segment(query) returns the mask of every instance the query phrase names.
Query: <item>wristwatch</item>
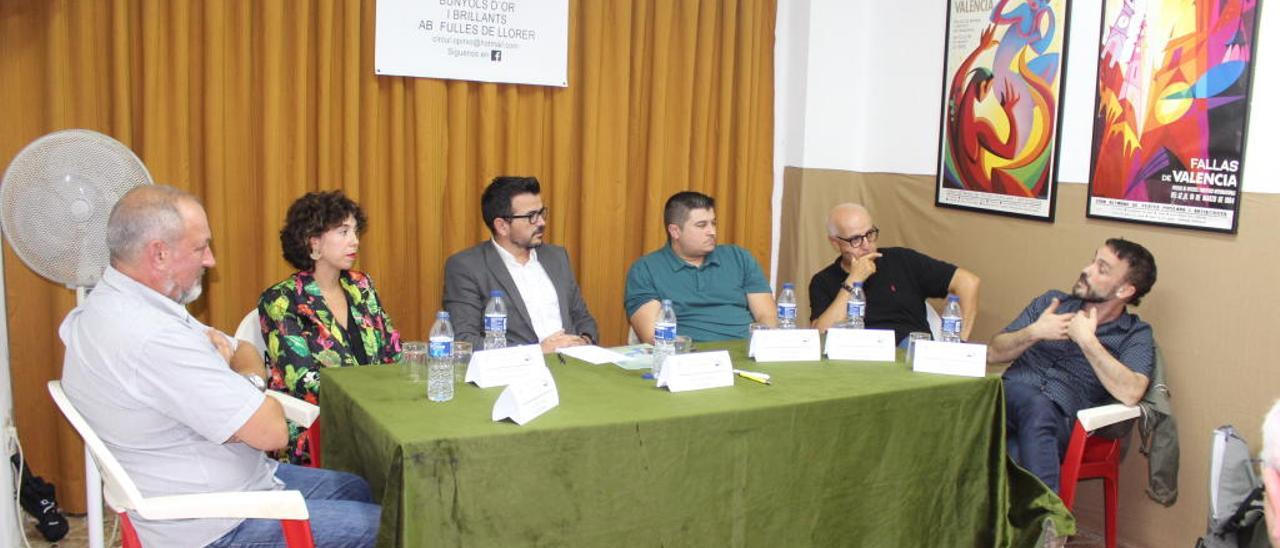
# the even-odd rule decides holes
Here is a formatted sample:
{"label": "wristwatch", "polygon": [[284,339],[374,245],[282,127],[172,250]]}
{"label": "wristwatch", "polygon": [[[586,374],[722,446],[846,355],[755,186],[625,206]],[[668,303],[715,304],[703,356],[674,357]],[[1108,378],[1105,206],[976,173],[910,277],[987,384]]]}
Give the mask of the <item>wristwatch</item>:
{"label": "wristwatch", "polygon": [[842,289],[850,293],[853,293],[853,286],[847,283],[842,282],[840,285],[841,289]]}
{"label": "wristwatch", "polygon": [[260,376],[252,374],[244,374],[243,377],[252,385],[261,392],[265,392],[267,388],[265,381]]}

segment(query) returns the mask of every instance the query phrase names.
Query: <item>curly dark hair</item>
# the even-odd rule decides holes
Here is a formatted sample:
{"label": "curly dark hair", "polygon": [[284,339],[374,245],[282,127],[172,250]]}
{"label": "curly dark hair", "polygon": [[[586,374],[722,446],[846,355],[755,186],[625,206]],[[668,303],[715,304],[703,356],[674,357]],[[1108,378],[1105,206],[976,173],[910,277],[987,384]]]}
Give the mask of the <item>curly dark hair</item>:
{"label": "curly dark hair", "polygon": [[350,199],[340,190],[327,192],[310,192],[299,198],[289,207],[284,226],[280,232],[280,237],[284,259],[296,268],[305,271],[313,269],[315,262],[311,257],[310,238],[317,237],[334,228],[339,226],[349,217],[355,218],[357,233],[363,233],[367,225],[367,219],[359,205]]}

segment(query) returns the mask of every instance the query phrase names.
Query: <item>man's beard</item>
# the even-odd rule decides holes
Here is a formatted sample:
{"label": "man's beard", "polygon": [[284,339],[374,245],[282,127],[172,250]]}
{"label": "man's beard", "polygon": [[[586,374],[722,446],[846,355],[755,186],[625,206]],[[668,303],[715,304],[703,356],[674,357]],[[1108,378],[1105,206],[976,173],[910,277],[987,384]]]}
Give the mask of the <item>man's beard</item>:
{"label": "man's beard", "polygon": [[519,246],[525,249],[530,250],[536,249],[542,246],[545,240],[539,240],[535,242],[535,238],[543,235],[546,229],[533,233],[527,241],[518,243]]}
{"label": "man's beard", "polygon": [[179,304],[186,305],[196,301],[202,294],[202,284],[199,280],[193,286],[179,295],[178,300]]}
{"label": "man's beard", "polygon": [[[182,291],[176,296],[169,297],[180,305],[186,305],[197,300],[202,294],[203,286],[202,282],[204,273],[203,270],[197,277],[192,286]],[[171,294],[173,291],[172,287],[176,286],[176,282],[170,281],[171,289],[165,294]]]}
{"label": "man's beard", "polygon": [[1072,295],[1088,303],[1102,303],[1110,300],[1110,297],[1103,296],[1096,293],[1088,283],[1083,273],[1072,287]]}

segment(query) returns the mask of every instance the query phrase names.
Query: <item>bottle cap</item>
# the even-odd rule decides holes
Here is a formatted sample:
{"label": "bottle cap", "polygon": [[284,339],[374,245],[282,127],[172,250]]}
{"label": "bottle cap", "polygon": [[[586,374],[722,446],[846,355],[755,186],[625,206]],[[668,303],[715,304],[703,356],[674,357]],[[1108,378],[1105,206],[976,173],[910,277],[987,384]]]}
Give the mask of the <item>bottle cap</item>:
{"label": "bottle cap", "polygon": [[958,295],[953,294],[949,294],[947,298],[948,301],[958,301],[959,299]]}
{"label": "bottle cap", "polygon": [[437,319],[447,319],[450,317],[448,312],[441,310],[443,311],[439,311],[436,315]]}
{"label": "bottle cap", "polygon": [[863,282],[859,281],[858,282],[854,282],[854,287],[861,287],[863,286]]}
{"label": "bottle cap", "polygon": [[490,291],[490,297],[502,297],[503,295],[503,291],[501,290],[496,290],[496,289]]}
{"label": "bottle cap", "polygon": [[794,289],[794,284],[790,282],[788,282],[783,284],[783,288],[786,289]]}

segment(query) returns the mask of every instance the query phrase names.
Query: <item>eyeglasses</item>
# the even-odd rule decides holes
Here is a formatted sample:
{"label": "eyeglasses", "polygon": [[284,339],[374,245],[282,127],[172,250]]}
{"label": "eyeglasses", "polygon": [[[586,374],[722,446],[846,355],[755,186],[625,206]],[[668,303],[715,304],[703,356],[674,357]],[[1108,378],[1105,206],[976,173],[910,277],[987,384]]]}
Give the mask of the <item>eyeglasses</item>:
{"label": "eyeglasses", "polygon": [[547,207],[541,208],[541,209],[520,215],[510,215],[504,217],[509,221],[513,221],[516,219],[525,219],[531,224],[535,224],[540,220],[546,220],[550,214]]}
{"label": "eyeglasses", "polygon": [[833,238],[844,242],[853,247],[860,247],[864,242],[869,243],[873,243],[877,241],[879,232],[880,232],[878,228],[873,226],[872,229],[863,234],[858,235],[854,235],[847,237],[843,237],[832,235]]}

